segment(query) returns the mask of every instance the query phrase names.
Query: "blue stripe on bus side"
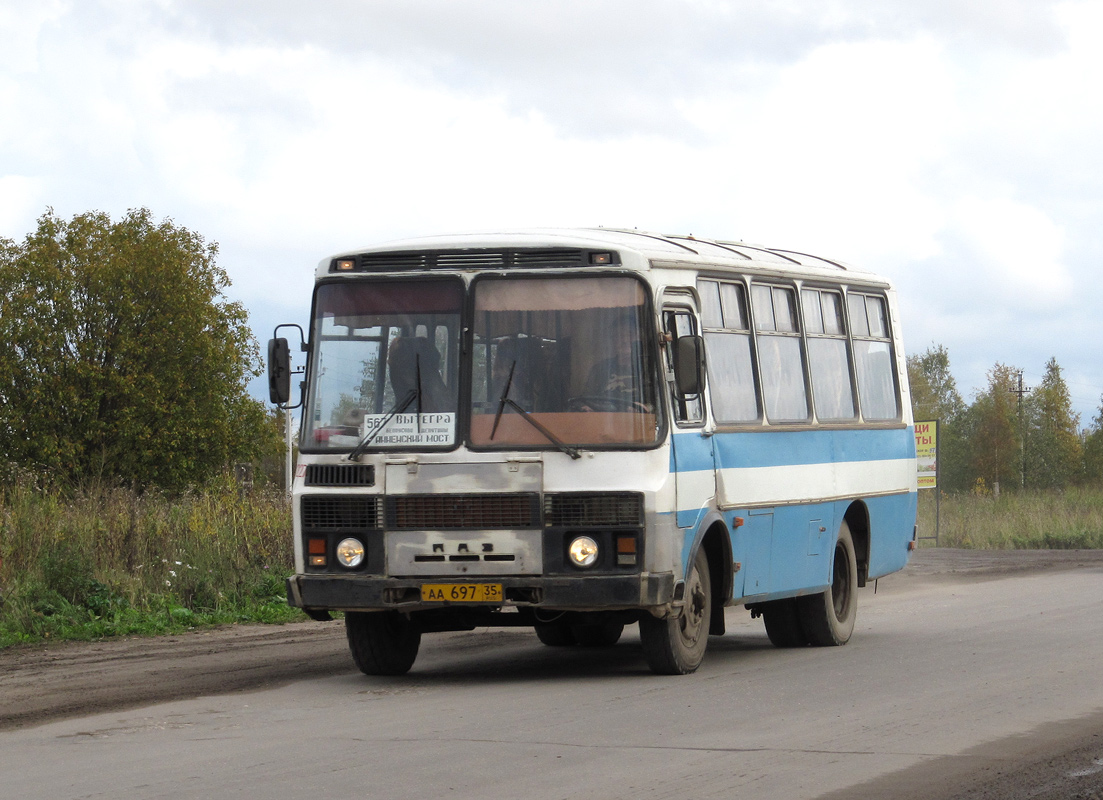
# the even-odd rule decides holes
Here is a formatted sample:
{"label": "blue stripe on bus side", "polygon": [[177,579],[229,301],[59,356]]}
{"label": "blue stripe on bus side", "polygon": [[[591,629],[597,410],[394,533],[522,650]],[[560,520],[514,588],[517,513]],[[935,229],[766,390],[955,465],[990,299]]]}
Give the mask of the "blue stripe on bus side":
{"label": "blue stripe on bus side", "polygon": [[[707,437],[697,433],[675,434],[671,463],[671,471],[712,470],[717,464],[722,468],[750,468],[845,462],[891,460],[915,457],[914,431],[910,428],[893,429],[784,431],[780,430],[722,433]],[[717,451],[714,461],[713,448]]]}
{"label": "blue stripe on bus side", "polygon": [[670,460],[670,473],[702,470],[710,470],[714,468],[713,437],[707,437],[697,433],[676,434],[673,438]]}

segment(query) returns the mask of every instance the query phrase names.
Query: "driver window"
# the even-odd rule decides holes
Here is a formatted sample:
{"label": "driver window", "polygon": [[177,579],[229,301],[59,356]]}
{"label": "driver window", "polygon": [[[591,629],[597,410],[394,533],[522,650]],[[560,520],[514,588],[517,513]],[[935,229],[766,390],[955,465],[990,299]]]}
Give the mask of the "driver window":
{"label": "driver window", "polygon": [[[679,337],[697,334],[697,325],[694,315],[687,309],[675,309],[669,308],[664,310],[664,330],[669,338],[668,345],[664,348],[665,368],[668,375],[673,375],[674,366],[673,362],[674,344]],[[704,406],[701,394],[684,396],[678,395],[673,379],[668,382],[674,418],[679,424],[694,425],[704,423]]]}

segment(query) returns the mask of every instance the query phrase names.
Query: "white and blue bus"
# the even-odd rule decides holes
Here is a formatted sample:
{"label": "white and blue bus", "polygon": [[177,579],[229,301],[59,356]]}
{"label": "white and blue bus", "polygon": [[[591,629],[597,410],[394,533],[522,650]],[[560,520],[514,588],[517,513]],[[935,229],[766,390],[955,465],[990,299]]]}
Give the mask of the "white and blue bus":
{"label": "white and blue bus", "polygon": [[[905,566],[915,544],[916,470],[913,426],[895,293],[887,280],[838,262],[774,248],[628,230],[579,229],[412,239],[343,253],[322,261],[317,272],[301,401],[300,453],[293,486],[295,574],[288,580],[289,602],[319,620],[342,610],[353,658],[366,674],[403,674],[413,665],[423,633],[527,625],[546,646],[614,645],[626,625],[637,624],[647,664],[658,673],[690,673],[702,662],[709,636],[725,633],[725,606],[742,605],[764,620],[769,639],[780,647],[845,645],[854,628],[858,587]],[[287,339],[269,343],[271,398],[286,407],[290,393]]]}

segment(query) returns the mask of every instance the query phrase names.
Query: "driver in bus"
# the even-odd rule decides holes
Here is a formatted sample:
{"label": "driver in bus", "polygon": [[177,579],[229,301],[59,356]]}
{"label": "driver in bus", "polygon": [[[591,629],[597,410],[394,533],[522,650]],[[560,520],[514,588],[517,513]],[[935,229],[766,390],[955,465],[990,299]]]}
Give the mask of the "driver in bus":
{"label": "driver in bus", "polygon": [[577,403],[581,410],[592,411],[638,411],[651,412],[653,405],[645,394],[645,388],[641,383],[643,372],[638,341],[634,334],[636,329],[629,317],[619,316],[613,320],[609,333],[608,349],[612,350],[612,355],[596,362],[591,366],[584,384],[584,393]]}

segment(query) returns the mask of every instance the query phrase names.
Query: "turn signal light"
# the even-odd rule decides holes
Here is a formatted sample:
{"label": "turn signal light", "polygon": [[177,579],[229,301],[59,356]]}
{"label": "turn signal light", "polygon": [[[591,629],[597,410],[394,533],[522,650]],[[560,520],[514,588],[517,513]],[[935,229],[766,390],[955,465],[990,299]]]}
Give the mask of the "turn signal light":
{"label": "turn signal light", "polygon": [[635,536],[620,536],[616,538],[617,565],[631,566],[637,564],[637,540]]}

